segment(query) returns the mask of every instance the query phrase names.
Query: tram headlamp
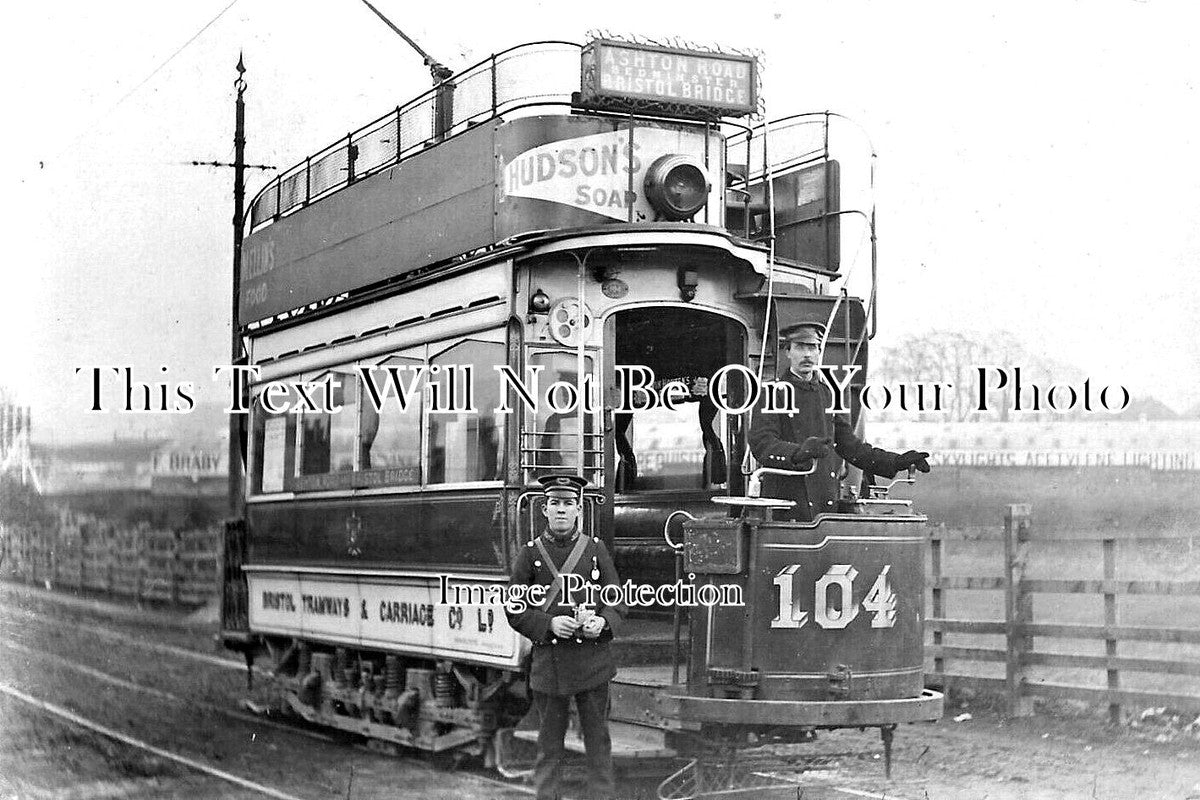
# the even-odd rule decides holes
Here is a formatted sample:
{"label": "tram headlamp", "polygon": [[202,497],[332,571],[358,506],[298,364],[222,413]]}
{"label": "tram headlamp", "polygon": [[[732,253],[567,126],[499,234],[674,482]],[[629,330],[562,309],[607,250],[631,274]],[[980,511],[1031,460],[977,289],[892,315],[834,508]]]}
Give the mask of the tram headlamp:
{"label": "tram headlamp", "polygon": [[698,286],[698,273],[695,268],[681,267],[677,273],[677,284],[680,290],[681,299],[687,302],[692,301],[695,297]]}
{"label": "tram headlamp", "polygon": [[687,156],[676,154],[662,155],[652,163],[647,171],[644,186],[647,199],[663,218],[674,221],[681,221],[693,217],[706,203],[711,186],[703,169]]}
{"label": "tram headlamp", "polygon": [[531,314],[538,313],[546,313],[550,307],[550,300],[547,294],[543,290],[539,288],[530,299],[529,306],[529,311]]}

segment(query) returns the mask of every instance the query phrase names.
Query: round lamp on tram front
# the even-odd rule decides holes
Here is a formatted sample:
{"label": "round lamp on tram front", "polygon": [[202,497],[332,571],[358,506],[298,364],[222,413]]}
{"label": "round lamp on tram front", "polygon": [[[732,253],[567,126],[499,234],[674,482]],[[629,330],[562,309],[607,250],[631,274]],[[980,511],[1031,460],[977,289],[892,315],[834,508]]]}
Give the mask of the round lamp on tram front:
{"label": "round lamp on tram front", "polygon": [[668,154],[660,157],[651,164],[646,174],[644,186],[647,199],[663,218],[674,221],[689,220],[705,205],[711,186],[702,167],[687,156],[676,154]]}

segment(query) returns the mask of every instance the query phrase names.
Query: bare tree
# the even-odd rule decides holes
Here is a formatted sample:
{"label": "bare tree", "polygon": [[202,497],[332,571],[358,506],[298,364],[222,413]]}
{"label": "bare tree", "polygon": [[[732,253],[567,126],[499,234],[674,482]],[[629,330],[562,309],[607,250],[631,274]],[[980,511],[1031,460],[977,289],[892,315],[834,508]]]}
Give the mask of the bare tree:
{"label": "bare tree", "polygon": [[[942,413],[921,413],[920,418],[961,422],[980,417],[979,406],[982,392],[988,408],[986,416],[1001,421],[1010,420],[1016,404],[1016,369],[1020,369],[1022,411],[1028,411],[1036,398],[1043,411],[1021,415],[1024,420],[1032,420],[1048,415],[1057,417],[1077,415],[1079,410],[1063,416],[1046,410],[1046,394],[1054,384],[1082,385],[1083,375],[1079,368],[1037,355],[1021,345],[1015,335],[1005,330],[987,335],[948,331],[933,331],[907,338],[895,346],[883,349],[874,355],[870,383],[884,385],[946,383],[951,385],[943,394]],[[987,366],[1005,370],[1007,385],[1002,388],[994,388],[1000,379],[993,370],[979,371]],[[913,412],[911,407],[904,412],[910,419]]]}

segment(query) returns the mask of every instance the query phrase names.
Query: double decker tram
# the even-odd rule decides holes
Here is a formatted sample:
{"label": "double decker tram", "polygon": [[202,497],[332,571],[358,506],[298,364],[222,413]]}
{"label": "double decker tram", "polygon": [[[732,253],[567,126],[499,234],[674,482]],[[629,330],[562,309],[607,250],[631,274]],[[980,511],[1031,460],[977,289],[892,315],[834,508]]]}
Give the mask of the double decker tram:
{"label": "double decker tram", "polygon": [[587,477],[583,525],[612,549],[622,581],[673,590],[645,593],[617,645],[622,666],[612,688],[614,752],[687,756],[711,745],[806,739],[825,727],[879,727],[888,753],[896,724],[940,717],[942,697],[922,687],[923,517],[877,488],[860,493],[860,474],[842,475],[842,500],[809,523],[775,519],[788,501],[762,497],[745,441],[758,378],[775,375],[777,331],[803,320],[827,325],[824,364],[859,365],[855,386],[865,379],[873,307],[845,292],[839,254],[843,226],[869,231],[873,297],[874,212],[842,208],[843,171],[865,175],[870,159],[838,157],[842,118],[823,112],[755,126],[740,121],[761,111],[755,58],[597,39],[586,45],[544,41],[500,52],[307,159],[265,186],[252,202],[244,236],[236,325],[244,344],[249,415],[234,420],[245,449],[244,515],[227,527],[221,632],[227,646],[272,662],[274,688],[291,711],[311,721],[420,749],[476,753],[508,772],[530,702],[521,668],[529,645],[508,626],[499,598],[515,553],[541,531],[537,477],[565,469]]}

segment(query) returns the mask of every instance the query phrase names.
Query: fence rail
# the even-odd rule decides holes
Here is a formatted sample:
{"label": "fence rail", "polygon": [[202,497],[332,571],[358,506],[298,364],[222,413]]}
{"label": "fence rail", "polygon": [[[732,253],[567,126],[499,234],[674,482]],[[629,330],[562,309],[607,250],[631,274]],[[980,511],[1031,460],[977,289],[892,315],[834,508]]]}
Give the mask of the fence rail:
{"label": "fence rail", "polygon": [[221,533],[218,528],[179,530],[158,529],[146,524],[124,527],[99,518],[62,511],[56,526],[43,527],[0,524],[0,574],[33,582],[133,598],[185,605],[201,605],[217,594],[220,562]]}
{"label": "fence rail", "polygon": [[[950,531],[935,527],[930,538],[930,612],[925,623],[931,639],[926,651],[934,664],[926,680],[935,685],[959,684],[1003,692],[1010,715],[1031,714],[1033,697],[1065,699],[1107,704],[1111,721],[1120,721],[1123,706],[1171,706],[1200,712],[1200,687],[1193,691],[1151,691],[1130,689],[1122,685],[1122,673],[1150,673],[1162,676],[1200,677],[1200,659],[1148,657],[1119,654],[1121,642],[1145,642],[1163,645],[1200,645],[1200,628],[1118,624],[1121,597],[1200,598],[1200,580],[1126,580],[1118,578],[1118,545],[1141,546],[1154,542],[1194,545],[1192,533],[1164,533],[1124,535],[1118,532],[1084,533],[1035,533],[1029,504],[1016,504],[1007,508],[1003,534],[1004,556],[1000,576],[946,575],[947,542],[978,543],[990,538],[977,531]],[[1032,543],[1070,543],[1077,559],[1090,547],[1103,575],[1099,578],[1029,578],[1030,568],[1037,565],[1030,556]],[[1094,624],[1037,621],[1034,617],[1034,595],[1092,597],[1103,599],[1102,622]],[[947,616],[947,591],[1004,591],[1004,620],[963,619]],[[1030,679],[1030,667],[1103,671],[1105,686],[1086,686]],[[1035,649],[1034,638],[1103,641],[1104,654],[1051,652]],[[987,677],[951,670],[951,662],[1004,663],[1004,677]],[[946,634],[1004,637],[1004,647],[946,644]]]}

